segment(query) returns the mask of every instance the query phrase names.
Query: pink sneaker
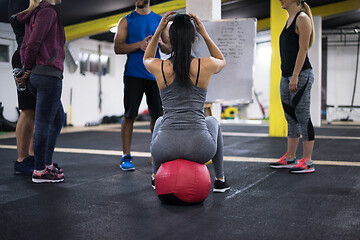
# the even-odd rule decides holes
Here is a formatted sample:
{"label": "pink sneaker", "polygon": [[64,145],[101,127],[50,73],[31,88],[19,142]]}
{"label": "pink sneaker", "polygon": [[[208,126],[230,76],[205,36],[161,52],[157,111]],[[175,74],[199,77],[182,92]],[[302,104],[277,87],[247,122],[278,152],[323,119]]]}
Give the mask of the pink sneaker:
{"label": "pink sneaker", "polygon": [[309,166],[306,162],[307,160],[306,158],[302,158],[294,167],[289,170],[290,173],[310,173],[315,171],[315,169],[313,164],[312,161],[310,165]]}
{"label": "pink sneaker", "polygon": [[41,172],[40,174],[38,173],[34,170],[32,176],[32,182],[37,183],[46,183],[50,182],[51,183],[55,183],[64,181],[64,174],[58,174],[52,171],[47,168],[46,167],[42,174]]}
{"label": "pink sneaker", "polygon": [[287,153],[281,157],[278,161],[274,163],[270,163],[270,167],[273,168],[277,168],[275,169],[282,168],[288,168],[286,169],[294,167],[296,163],[296,158],[295,158],[292,160],[287,159],[286,157]]}

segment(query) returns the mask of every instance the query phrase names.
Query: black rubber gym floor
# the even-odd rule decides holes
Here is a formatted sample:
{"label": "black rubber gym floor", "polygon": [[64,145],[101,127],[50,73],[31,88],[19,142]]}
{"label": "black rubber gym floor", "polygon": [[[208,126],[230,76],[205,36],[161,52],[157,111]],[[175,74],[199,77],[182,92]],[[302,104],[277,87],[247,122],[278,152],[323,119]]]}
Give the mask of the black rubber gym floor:
{"label": "black rubber gym floor", "polygon": [[[120,170],[121,141],[119,125],[105,130],[90,127],[84,132],[63,133],[59,137],[54,159],[64,170],[66,178],[62,184],[33,184],[30,177],[18,176],[13,175],[13,164],[16,157],[16,138],[0,139],[0,239],[8,240],[37,239],[140,239],[308,239],[360,239],[360,126],[316,128],[317,138],[314,149],[313,157],[316,173],[298,175],[289,173],[285,170],[275,170],[268,167],[268,163],[282,156],[286,150],[286,138],[267,138],[268,126],[238,125],[223,125],[225,153],[225,173],[231,188],[229,192],[222,194],[210,192],[209,196],[202,204],[191,206],[171,206],[162,204],[151,187],[149,153],[150,132],[143,126],[135,127],[132,149],[134,157],[135,172],[125,172]],[[213,165],[208,165],[212,180],[214,180]],[[301,144],[297,155],[301,157]]]}

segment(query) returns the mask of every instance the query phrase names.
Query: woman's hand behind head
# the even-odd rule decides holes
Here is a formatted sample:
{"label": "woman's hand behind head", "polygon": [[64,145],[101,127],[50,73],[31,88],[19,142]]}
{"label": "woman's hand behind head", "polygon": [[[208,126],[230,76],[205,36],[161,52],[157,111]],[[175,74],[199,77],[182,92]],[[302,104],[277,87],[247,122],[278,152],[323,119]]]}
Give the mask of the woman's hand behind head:
{"label": "woman's hand behind head", "polygon": [[187,15],[189,15],[191,20],[193,20],[196,30],[199,34],[203,36],[206,32],[205,28],[201,20],[195,15],[190,13]]}
{"label": "woman's hand behind head", "polygon": [[168,12],[164,14],[159,24],[158,29],[159,31],[163,31],[167,26],[169,22],[173,17],[172,15],[176,14],[176,11],[170,11],[172,12]]}

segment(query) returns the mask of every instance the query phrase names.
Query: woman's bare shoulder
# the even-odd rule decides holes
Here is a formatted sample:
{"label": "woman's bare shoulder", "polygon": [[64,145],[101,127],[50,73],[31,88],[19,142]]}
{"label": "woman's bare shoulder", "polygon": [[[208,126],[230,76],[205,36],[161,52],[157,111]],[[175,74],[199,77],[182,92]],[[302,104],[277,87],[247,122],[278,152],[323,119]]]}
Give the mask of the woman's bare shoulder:
{"label": "woman's bare shoulder", "polygon": [[296,22],[300,24],[306,23],[310,23],[311,21],[310,17],[305,13],[303,12],[301,12],[298,17]]}
{"label": "woman's bare shoulder", "polygon": [[[212,66],[213,66],[214,62],[214,58],[212,57],[202,57],[204,58],[200,58],[200,64],[202,68],[208,68]],[[197,66],[197,63],[196,64]]]}

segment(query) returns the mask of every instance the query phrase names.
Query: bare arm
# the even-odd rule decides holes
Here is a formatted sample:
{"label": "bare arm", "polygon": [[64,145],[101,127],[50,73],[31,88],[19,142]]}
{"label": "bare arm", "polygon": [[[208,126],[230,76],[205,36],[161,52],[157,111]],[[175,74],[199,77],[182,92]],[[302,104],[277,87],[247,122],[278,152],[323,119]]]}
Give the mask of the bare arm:
{"label": "bare arm", "polygon": [[127,24],[127,20],[124,16],[119,22],[117,28],[117,32],[114,39],[114,50],[116,54],[126,54],[134,52],[141,48],[144,52],[146,48],[150,39],[151,39],[151,36],[148,36],[143,40],[139,42],[128,44],[127,45],[126,40],[128,36]]}
{"label": "bare arm", "polygon": [[300,14],[296,22],[296,27],[298,31],[299,37],[299,49],[295,65],[293,72],[292,77],[289,84],[289,89],[292,93],[293,92],[297,90],[298,78],[299,73],[300,73],[306,58],[307,51],[309,50],[309,46],[310,38],[312,30],[311,21],[309,17],[305,14]]}
{"label": "bare arm", "polygon": [[146,50],[144,55],[143,62],[147,70],[151,73],[155,75],[154,73],[156,70],[161,61],[161,59],[159,59],[155,58],[157,47],[159,40],[160,37],[162,33],[167,26],[167,25],[171,18],[170,15],[172,15],[176,13],[177,12],[167,12],[163,17],[159,25]]}
{"label": "bare arm", "polygon": [[211,56],[210,66],[210,70],[212,70],[214,74],[220,72],[225,65],[226,63],[225,59],[219,48],[216,45],[210,37],[205,29],[205,28],[200,19],[196,16],[192,14],[188,14],[194,22],[197,31],[203,38],[207,46]]}
{"label": "bare arm", "polygon": [[170,53],[172,49],[171,47],[169,35],[169,26],[168,26],[162,31],[161,36],[159,43],[160,48],[163,53],[168,54]]}

